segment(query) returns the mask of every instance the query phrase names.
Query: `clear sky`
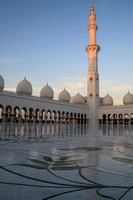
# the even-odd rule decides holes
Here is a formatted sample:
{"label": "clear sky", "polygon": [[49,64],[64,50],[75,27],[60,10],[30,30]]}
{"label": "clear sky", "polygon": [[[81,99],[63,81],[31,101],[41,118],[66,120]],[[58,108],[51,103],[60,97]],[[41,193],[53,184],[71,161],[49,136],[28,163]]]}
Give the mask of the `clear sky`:
{"label": "clear sky", "polygon": [[[0,74],[4,77],[5,83],[5,89],[15,91],[18,83],[23,80],[25,75],[27,79],[33,85],[33,95],[37,95],[39,96],[41,88],[48,82],[50,86],[54,89],[56,100],[58,97],[58,93],[64,89],[64,87],[69,91],[71,95],[75,95],[78,91],[86,97],[87,91],[88,53],[84,50],[89,43],[89,33],[87,29],[89,22],[88,18],[90,14],[91,2],[90,0],[0,0]],[[133,43],[133,0],[95,0],[93,1],[96,17],[97,15],[96,23],[99,28],[97,32],[97,44],[102,47],[98,55],[98,63],[100,78],[100,96],[104,96],[108,93],[113,97],[115,104],[122,103],[123,96],[127,93],[128,89],[133,94],[133,51],[132,47]]]}

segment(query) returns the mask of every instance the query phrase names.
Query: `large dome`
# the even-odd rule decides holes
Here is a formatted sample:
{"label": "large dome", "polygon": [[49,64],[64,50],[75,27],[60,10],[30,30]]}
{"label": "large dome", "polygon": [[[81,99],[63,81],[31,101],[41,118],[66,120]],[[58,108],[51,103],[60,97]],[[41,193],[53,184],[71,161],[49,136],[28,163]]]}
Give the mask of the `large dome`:
{"label": "large dome", "polygon": [[53,99],[54,97],[54,92],[52,88],[48,85],[48,82],[47,85],[42,88],[40,92],[40,97],[42,98],[46,98]]}
{"label": "large dome", "polygon": [[108,94],[103,98],[103,105],[113,105],[113,101],[112,97]]}
{"label": "large dome", "polygon": [[4,83],[5,85],[4,80],[1,74],[0,76],[0,90],[3,90],[4,88]]}
{"label": "large dome", "polygon": [[79,93],[75,95],[73,99],[73,103],[82,104],[86,103],[85,102],[82,96],[79,94]]}
{"label": "large dome", "polygon": [[25,76],[24,80],[20,81],[17,86],[16,91],[17,94],[22,94],[31,95],[32,93],[32,86],[30,82],[26,80],[26,78]]}
{"label": "large dome", "polygon": [[60,93],[58,97],[59,101],[71,102],[70,101],[70,96],[69,92],[66,91],[64,87],[64,90],[61,92]]}
{"label": "large dome", "polygon": [[123,98],[123,103],[126,104],[133,104],[133,96],[128,90],[128,92]]}

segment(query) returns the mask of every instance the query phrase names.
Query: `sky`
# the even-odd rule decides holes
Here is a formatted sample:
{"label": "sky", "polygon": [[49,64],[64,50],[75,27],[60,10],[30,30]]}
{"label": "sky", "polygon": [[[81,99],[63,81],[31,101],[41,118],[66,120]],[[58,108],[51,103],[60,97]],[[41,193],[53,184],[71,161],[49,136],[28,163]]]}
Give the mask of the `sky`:
{"label": "sky", "polygon": [[[16,91],[17,84],[26,77],[26,79],[33,85],[33,95],[39,96],[41,88],[45,86],[48,83],[53,88],[55,99],[58,99],[58,95],[65,87],[72,97],[79,92],[83,96],[87,95],[88,54],[85,50],[87,45],[89,45],[89,33],[87,29],[89,22],[89,18],[92,1],[88,0],[0,0],[0,73],[3,77],[5,81],[5,90]],[[97,17],[96,22],[98,26],[97,37],[97,43],[101,48],[101,49],[98,55],[98,69],[100,77],[100,96],[103,97],[108,93],[112,96],[115,104],[122,104],[124,95],[129,91],[133,94],[133,51],[132,47],[133,41],[133,0],[93,0],[94,10]]]}

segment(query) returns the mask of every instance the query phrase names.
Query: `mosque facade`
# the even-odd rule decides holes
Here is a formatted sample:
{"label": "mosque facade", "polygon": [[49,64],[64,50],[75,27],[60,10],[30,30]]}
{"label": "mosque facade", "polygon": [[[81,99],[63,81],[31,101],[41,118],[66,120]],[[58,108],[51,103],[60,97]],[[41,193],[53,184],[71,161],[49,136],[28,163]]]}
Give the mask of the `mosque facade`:
{"label": "mosque facade", "polygon": [[104,124],[133,124],[133,96],[129,91],[123,98],[123,105],[113,105],[113,101],[112,97],[108,94],[104,97],[99,97],[99,84],[98,61],[98,53],[100,50],[100,46],[97,45],[96,40],[96,31],[98,30],[98,26],[95,24],[96,16],[94,13],[94,8],[92,4],[91,13],[89,17],[90,23],[88,27],[89,35],[89,44],[86,48],[89,57],[88,62],[87,87],[87,95],[88,96],[84,97],[78,93],[72,98],[69,93],[66,89],[59,93],[58,100],[53,99],[54,97],[54,91],[48,84],[42,88],[40,92],[40,96],[33,96],[32,93],[33,91],[31,83],[26,78],[19,82],[16,88],[16,92],[11,92],[4,90],[5,83],[1,74],[0,77],[0,122],[21,122],[52,123],[67,123],[74,124],[72,123],[83,124],[99,124],[97,123]]}

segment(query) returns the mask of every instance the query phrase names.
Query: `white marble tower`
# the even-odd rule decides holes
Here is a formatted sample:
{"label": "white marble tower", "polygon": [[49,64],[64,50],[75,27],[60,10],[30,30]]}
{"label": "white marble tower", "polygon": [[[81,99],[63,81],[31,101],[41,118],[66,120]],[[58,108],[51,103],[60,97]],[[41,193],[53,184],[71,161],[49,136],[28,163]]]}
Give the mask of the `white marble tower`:
{"label": "white marble tower", "polygon": [[88,27],[89,33],[89,44],[86,48],[89,58],[89,67],[87,77],[87,101],[89,109],[89,123],[92,124],[96,124],[98,123],[99,107],[99,82],[98,65],[98,53],[100,49],[100,48],[96,43],[96,32],[98,28],[99,27],[95,24],[96,16],[94,13],[94,9],[93,4],[92,2],[91,15],[89,16],[90,24]]}

